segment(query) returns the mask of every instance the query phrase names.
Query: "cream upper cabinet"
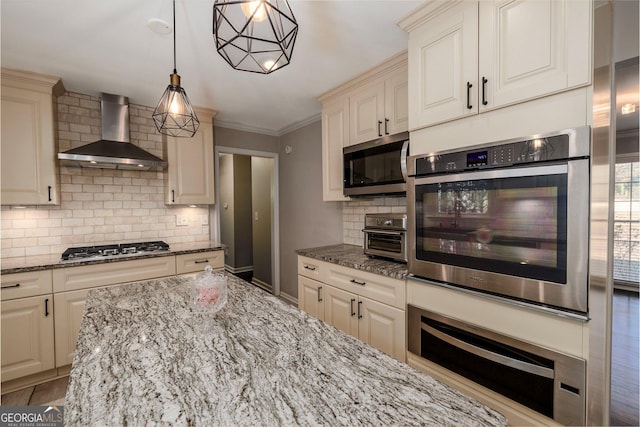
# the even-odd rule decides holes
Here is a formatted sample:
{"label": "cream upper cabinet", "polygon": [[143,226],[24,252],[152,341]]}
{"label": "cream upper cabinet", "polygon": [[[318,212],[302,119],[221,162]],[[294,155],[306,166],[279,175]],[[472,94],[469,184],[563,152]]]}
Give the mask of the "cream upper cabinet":
{"label": "cream upper cabinet", "polygon": [[409,32],[409,91],[410,119],[409,128],[413,130],[514,104],[590,84],[591,78],[591,0],[488,0],[479,2],[469,1],[429,2],[414,14],[402,20],[399,24]]}
{"label": "cream upper cabinet", "polygon": [[480,94],[484,93],[485,97],[480,103],[480,110],[488,110],[576,87],[589,84],[591,80],[591,21],[592,5],[589,0],[496,0],[479,2],[479,74]]}
{"label": "cream upper cabinet", "polygon": [[206,205],[215,203],[214,178],[214,144],[212,120],[216,113],[215,111],[196,108],[196,114],[200,121],[200,125],[195,135],[191,138],[181,138],[167,137],[168,166],[167,173],[167,192],[166,203],[173,205],[189,205],[194,204]]}
{"label": "cream upper cabinet", "polygon": [[1,306],[2,366],[1,371],[2,381],[7,381],[55,368],[54,343],[54,319],[52,294],[33,297],[23,298],[7,301],[2,301]]}
{"label": "cream upper cabinet", "polygon": [[322,114],[322,154],[323,176],[323,201],[339,201],[348,200],[343,193],[343,149],[349,138],[349,98],[345,97],[323,105]]}
{"label": "cream upper cabinet", "polygon": [[2,89],[1,94],[1,193],[0,197],[2,205],[52,205],[59,204],[59,192],[56,168],[56,119],[54,97],[65,93],[60,78],[7,69],[2,69],[1,80]]}
{"label": "cream upper cabinet", "polygon": [[350,133],[348,145],[353,145],[408,130],[408,71],[406,66],[401,66],[401,68],[394,71],[392,75],[369,84],[355,91],[350,97]]}

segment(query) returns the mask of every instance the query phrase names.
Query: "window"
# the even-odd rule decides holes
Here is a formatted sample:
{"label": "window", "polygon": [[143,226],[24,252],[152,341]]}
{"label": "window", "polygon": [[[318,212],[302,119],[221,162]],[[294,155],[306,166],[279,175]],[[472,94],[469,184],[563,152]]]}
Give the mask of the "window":
{"label": "window", "polygon": [[635,162],[616,163],[615,174],[615,197],[614,220],[614,281],[617,283],[637,286],[640,278],[640,162]]}

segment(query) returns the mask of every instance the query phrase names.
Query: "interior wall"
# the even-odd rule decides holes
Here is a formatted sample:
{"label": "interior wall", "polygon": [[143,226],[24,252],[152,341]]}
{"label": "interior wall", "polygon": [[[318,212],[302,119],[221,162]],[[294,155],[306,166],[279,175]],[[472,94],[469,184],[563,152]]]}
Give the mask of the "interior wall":
{"label": "interior wall", "polygon": [[[323,202],[322,197],[322,159],[321,122],[319,121],[284,135],[280,139],[280,163],[279,168],[280,198],[280,264],[281,268],[280,281],[281,293],[297,298],[297,256],[294,250],[338,243],[342,242],[343,227],[342,216],[342,202]],[[286,155],[285,146],[291,146],[291,153]]]}
{"label": "interior wall", "polygon": [[270,158],[256,157],[251,157],[251,179],[253,222],[252,233],[253,231],[253,278],[265,284],[272,285],[272,246],[271,242],[272,238],[272,219],[273,203],[272,192],[274,177],[274,160]]}
{"label": "interior wall", "polygon": [[235,253],[234,230],[234,219],[233,178],[233,156],[228,154],[220,154],[219,167],[220,191],[218,197],[218,201],[221,205],[220,214],[220,242],[226,245],[225,254],[225,264],[235,268]]}
{"label": "interior wall", "polygon": [[252,234],[252,217],[251,156],[233,154],[234,186],[234,212],[235,220],[234,222],[235,268],[247,271],[251,269],[253,265]]}

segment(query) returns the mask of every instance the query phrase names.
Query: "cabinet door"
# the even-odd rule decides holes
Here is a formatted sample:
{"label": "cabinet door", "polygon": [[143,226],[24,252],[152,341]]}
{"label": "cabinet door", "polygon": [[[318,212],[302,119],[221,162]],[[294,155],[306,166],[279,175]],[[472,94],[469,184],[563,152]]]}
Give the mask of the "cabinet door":
{"label": "cabinet door", "polygon": [[335,288],[331,286],[325,285],[326,287],[324,294],[324,320],[329,324],[344,332],[358,338],[358,329],[357,306],[358,299],[357,295]]}
{"label": "cabinet door", "polygon": [[478,35],[478,2],[464,2],[460,3],[425,23],[410,33],[408,50],[409,58],[409,129],[414,130],[430,125],[474,114],[478,111],[477,99]]}
{"label": "cabinet door", "polygon": [[298,308],[321,320],[324,320],[324,291],[325,286],[321,283],[303,276],[298,276]]}
{"label": "cabinet door", "polygon": [[1,370],[2,380],[6,381],[55,368],[54,351],[53,304],[52,295],[41,296],[1,302],[1,352],[2,366]]}
{"label": "cabinet door", "polygon": [[322,155],[323,177],[323,201],[342,201],[349,199],[343,195],[343,182],[344,178],[343,159],[343,147],[348,143],[349,135],[349,98],[345,98],[334,102],[323,105],[322,118]]}
{"label": "cabinet door", "polygon": [[384,132],[384,127],[385,89],[384,82],[375,82],[359,90],[350,96],[350,132],[349,145],[370,141],[383,136]]}
{"label": "cabinet door", "polygon": [[37,205],[58,203],[53,111],[52,95],[24,89],[5,86],[3,83],[1,99],[1,185],[1,204],[6,205]]}
{"label": "cabinet door", "polygon": [[362,316],[359,322],[359,339],[401,361],[405,361],[405,312],[401,310],[361,297],[359,302],[358,315]]}
{"label": "cabinet door", "polygon": [[408,68],[405,66],[385,81],[385,122],[383,128],[383,134],[390,135],[407,131],[409,118],[408,83]]}
{"label": "cabinet door", "polygon": [[202,252],[176,255],[176,274],[183,274],[197,272],[203,272],[206,266],[210,266],[213,270],[220,270],[224,268],[224,250],[216,250],[214,251]]}
{"label": "cabinet door", "polygon": [[56,367],[59,367],[71,364],[75,353],[76,343],[80,328],[81,322],[84,312],[87,295],[89,290],[75,291],[55,294],[54,299],[56,309],[55,324],[55,345]]}
{"label": "cabinet door", "polygon": [[213,132],[212,123],[202,122],[196,134],[191,138],[167,138],[168,160],[168,181],[169,185],[167,197],[167,204],[214,204],[215,200],[214,191],[214,161]]}
{"label": "cabinet door", "polygon": [[480,2],[479,53],[479,75],[481,87],[484,79],[485,104],[480,106],[481,110],[496,108],[590,83],[591,2],[586,0],[496,0]]}

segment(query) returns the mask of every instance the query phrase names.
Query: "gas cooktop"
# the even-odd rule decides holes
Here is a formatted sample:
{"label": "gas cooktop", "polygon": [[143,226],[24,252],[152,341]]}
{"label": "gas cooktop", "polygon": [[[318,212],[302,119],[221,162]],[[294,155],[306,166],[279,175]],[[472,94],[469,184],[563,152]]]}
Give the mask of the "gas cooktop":
{"label": "gas cooktop", "polygon": [[137,254],[145,254],[154,252],[167,251],[170,249],[169,245],[162,241],[155,241],[151,242],[126,243],[118,244],[81,247],[67,249],[62,255],[61,259],[64,261],[70,260],[91,259],[103,257],[108,257],[123,256]]}

